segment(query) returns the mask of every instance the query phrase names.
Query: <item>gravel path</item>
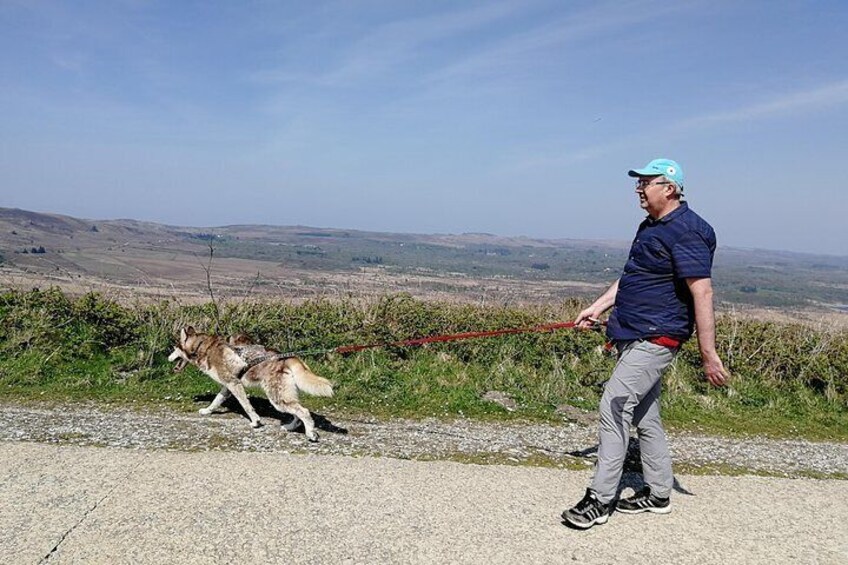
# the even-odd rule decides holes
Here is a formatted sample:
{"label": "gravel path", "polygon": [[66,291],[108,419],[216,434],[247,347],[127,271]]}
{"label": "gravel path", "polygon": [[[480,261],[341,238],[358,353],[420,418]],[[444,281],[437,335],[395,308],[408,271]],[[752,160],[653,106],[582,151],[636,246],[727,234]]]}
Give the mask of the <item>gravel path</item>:
{"label": "gravel path", "polygon": [[[576,468],[592,465],[596,446],[596,426],[565,422],[561,425],[514,423],[483,423],[466,420],[447,422],[432,420],[417,421],[398,419],[388,421],[331,414],[316,415],[316,423],[321,434],[320,442],[311,445],[301,432],[286,432],[261,403],[254,401],[266,425],[254,431],[240,415],[225,411],[207,417],[158,409],[129,409],[125,407],[100,407],[89,404],[52,405],[0,403],[0,441],[44,442],[61,445],[104,446],[150,450],[266,452],[381,456],[403,459],[444,459],[465,462],[515,464]],[[686,433],[670,433],[669,441],[677,472],[755,473],[791,477],[806,476],[848,478],[848,444],[755,438],[719,438]],[[637,468],[637,458],[629,463],[632,470]]]}

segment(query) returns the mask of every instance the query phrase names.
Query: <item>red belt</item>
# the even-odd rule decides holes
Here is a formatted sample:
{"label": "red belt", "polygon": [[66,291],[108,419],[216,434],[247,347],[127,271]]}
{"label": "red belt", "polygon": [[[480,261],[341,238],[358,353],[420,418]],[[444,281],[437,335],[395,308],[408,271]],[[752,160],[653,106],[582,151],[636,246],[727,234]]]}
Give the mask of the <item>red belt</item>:
{"label": "red belt", "polygon": [[[647,339],[649,342],[665,347],[675,349],[679,348],[682,344],[682,341],[671,337],[665,336],[656,337]],[[610,352],[613,348],[614,344],[611,340],[605,344],[605,350]]]}
{"label": "red belt", "polygon": [[681,341],[671,337],[665,336],[661,336],[648,339],[649,342],[665,347],[674,349],[679,348],[682,343]]}

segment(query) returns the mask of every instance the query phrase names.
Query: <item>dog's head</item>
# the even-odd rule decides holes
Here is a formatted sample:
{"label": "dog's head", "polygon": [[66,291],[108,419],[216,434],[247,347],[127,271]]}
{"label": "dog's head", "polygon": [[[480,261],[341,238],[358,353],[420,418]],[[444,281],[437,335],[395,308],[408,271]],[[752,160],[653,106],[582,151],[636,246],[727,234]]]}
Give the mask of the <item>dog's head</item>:
{"label": "dog's head", "polygon": [[181,371],[191,360],[191,352],[196,352],[197,347],[195,343],[198,338],[198,334],[192,326],[188,326],[181,330],[179,340],[173,351],[167,359],[171,362],[177,362],[174,368],[175,373]]}

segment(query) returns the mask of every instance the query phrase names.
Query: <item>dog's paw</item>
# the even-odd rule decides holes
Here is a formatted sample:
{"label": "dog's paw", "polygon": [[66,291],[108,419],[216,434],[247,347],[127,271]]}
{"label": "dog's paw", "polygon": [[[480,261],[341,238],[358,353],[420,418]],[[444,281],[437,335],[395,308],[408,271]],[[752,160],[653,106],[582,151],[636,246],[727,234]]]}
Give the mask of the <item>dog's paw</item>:
{"label": "dog's paw", "polygon": [[313,431],[310,432],[306,432],[306,436],[309,441],[312,442],[317,442],[319,438],[318,433],[313,430]]}
{"label": "dog's paw", "polygon": [[250,421],[250,426],[255,429],[257,429],[263,426],[263,424],[261,420]]}
{"label": "dog's paw", "polygon": [[213,410],[207,408],[203,408],[198,410],[198,413],[202,415],[208,415],[212,414]]}

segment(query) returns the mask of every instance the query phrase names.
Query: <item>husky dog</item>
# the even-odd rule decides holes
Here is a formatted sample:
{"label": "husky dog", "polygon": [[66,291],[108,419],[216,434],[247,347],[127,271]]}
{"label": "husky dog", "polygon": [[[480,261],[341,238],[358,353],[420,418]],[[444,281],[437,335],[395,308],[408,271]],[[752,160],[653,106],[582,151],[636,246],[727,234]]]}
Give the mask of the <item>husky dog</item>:
{"label": "husky dog", "polygon": [[205,416],[216,410],[233,394],[249,417],[251,426],[257,428],[263,424],[247,397],[244,386],[260,386],[265,392],[270,402],[278,411],[293,415],[295,419],[292,425],[285,427],[290,430],[296,428],[298,419],[303,422],[306,436],[311,441],[317,441],[318,437],[310,412],[299,403],[298,390],[317,396],[333,396],[332,382],[314,374],[304,362],[296,357],[281,358],[276,351],[252,344],[244,334],[233,336],[228,341],[216,336],[197,332],[190,326],[181,330],[178,344],[168,358],[170,362],[179,361],[175,368],[178,372],[189,362],[221,385],[221,390],[209,406],[198,411]]}

